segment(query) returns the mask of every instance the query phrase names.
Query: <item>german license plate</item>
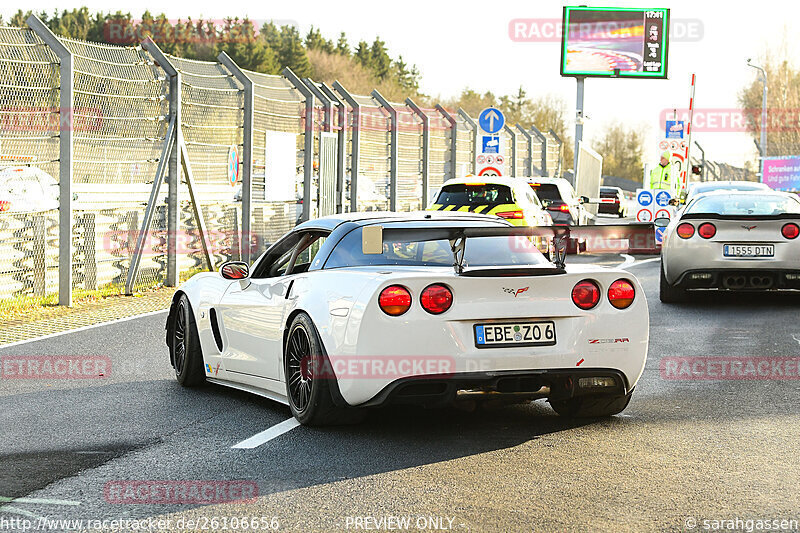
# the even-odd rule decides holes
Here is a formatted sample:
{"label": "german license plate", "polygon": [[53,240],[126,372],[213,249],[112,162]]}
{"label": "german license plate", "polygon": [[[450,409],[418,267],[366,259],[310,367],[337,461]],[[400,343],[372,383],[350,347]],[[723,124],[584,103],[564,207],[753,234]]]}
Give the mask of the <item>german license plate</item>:
{"label": "german license plate", "polygon": [[723,244],[723,257],[744,258],[774,257],[774,245],[770,244]]}
{"label": "german license plate", "polygon": [[556,344],[556,336],[555,325],[553,321],[538,321],[534,322],[492,323],[474,325],[475,343],[478,348],[510,347],[525,346],[547,346]]}

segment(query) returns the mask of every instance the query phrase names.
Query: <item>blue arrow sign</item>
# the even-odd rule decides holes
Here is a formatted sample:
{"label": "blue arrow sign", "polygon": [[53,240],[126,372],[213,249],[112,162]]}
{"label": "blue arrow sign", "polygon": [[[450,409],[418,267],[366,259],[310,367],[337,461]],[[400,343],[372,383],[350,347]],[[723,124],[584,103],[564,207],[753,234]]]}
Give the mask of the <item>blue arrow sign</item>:
{"label": "blue arrow sign", "polygon": [[490,134],[498,133],[503,127],[505,123],[505,119],[503,114],[500,110],[490,106],[482,111],[479,116],[479,125],[484,131]]}
{"label": "blue arrow sign", "polygon": [[655,230],[655,240],[656,244],[662,244],[663,242],[664,234],[667,228],[663,227],[656,227]]}

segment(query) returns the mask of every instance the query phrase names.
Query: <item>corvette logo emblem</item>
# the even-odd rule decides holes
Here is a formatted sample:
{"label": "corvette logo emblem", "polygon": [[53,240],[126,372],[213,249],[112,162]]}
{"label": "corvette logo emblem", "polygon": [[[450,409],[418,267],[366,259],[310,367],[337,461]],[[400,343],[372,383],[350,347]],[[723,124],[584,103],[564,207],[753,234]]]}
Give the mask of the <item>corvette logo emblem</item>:
{"label": "corvette logo emblem", "polygon": [[742,225],[741,227],[749,231],[757,227],[756,225],[750,226]]}
{"label": "corvette logo emblem", "polygon": [[522,288],[517,289],[509,288],[503,288],[503,291],[509,294],[513,294],[515,298],[521,294],[527,291],[528,291],[529,287],[524,287]]}

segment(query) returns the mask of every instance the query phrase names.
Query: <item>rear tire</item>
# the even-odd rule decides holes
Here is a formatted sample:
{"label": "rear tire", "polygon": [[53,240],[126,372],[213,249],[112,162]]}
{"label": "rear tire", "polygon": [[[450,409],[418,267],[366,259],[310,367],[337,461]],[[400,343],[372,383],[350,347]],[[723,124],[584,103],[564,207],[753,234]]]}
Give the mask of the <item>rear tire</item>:
{"label": "rear tire", "polygon": [[176,305],[172,326],[172,337],[170,341],[170,353],[177,380],[183,387],[195,387],[205,383],[205,373],[203,367],[203,356],[194,316],[188,297],[182,293]]}
{"label": "rear tire", "polygon": [[323,347],[317,331],[309,315],[302,313],[295,317],[290,326],[284,351],[284,364],[287,398],[293,416],[303,425],[318,426],[361,423],[365,415],[365,410],[356,408],[336,406],[332,394],[332,384],[336,378]]}
{"label": "rear tire", "polygon": [[565,400],[549,401],[552,408],[561,416],[571,418],[587,418],[608,417],[622,412],[628,405],[631,399],[633,390],[626,395],[619,397],[582,397],[572,398]]}
{"label": "rear tire", "polygon": [[666,279],[663,267],[663,259],[662,261],[662,265],[660,269],[660,276],[659,295],[661,303],[680,303],[686,299],[686,290],[672,286]]}

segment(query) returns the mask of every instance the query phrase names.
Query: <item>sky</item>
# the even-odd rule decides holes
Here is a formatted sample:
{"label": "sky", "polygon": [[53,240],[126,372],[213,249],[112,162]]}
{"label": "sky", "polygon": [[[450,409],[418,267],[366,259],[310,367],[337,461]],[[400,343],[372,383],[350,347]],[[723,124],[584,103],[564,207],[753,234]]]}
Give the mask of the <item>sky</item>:
{"label": "sky", "polygon": [[[757,151],[750,135],[721,125],[735,115],[738,95],[743,87],[757,79],[757,72],[745,64],[748,57],[756,63],[768,48],[778,48],[784,35],[795,36],[789,43],[796,53],[800,40],[800,2],[761,1],[756,9],[744,10],[743,4],[710,0],[631,2],[496,1],[439,2],[411,0],[402,3],[354,0],[344,2],[318,1],[270,2],[246,0],[231,4],[205,0],[155,2],[148,0],[132,4],[115,0],[87,0],[77,1],[31,0],[24,5],[26,9],[51,11],[86,6],[92,11],[130,11],[137,19],[146,8],[155,14],[163,12],[170,18],[206,18],[245,17],[258,21],[271,19],[297,25],[303,35],[313,24],[331,39],[343,30],[352,44],[380,36],[393,56],[402,55],[405,61],[417,66],[421,74],[421,90],[427,95],[447,97],[457,95],[465,87],[498,95],[513,93],[522,85],[530,97],[552,94],[565,100],[573,129],[577,81],[559,75],[560,45],[558,38],[545,42],[517,42],[509,32],[509,22],[516,19],[535,19],[535,29],[546,32],[549,22],[561,20],[563,5],[670,8],[673,31],[669,49],[669,80],[607,79],[586,80],[584,138],[590,141],[599,137],[610,123],[617,121],[646,128],[645,159],[657,161],[657,143],[664,135],[658,123],[663,114],[674,108],[688,108],[691,75],[696,73],[695,108],[698,114],[693,139],[701,145],[710,159],[741,165],[747,160],[755,162]],[[0,9],[5,18],[16,11],[16,3]],[[700,111],[709,126],[699,131]]]}

